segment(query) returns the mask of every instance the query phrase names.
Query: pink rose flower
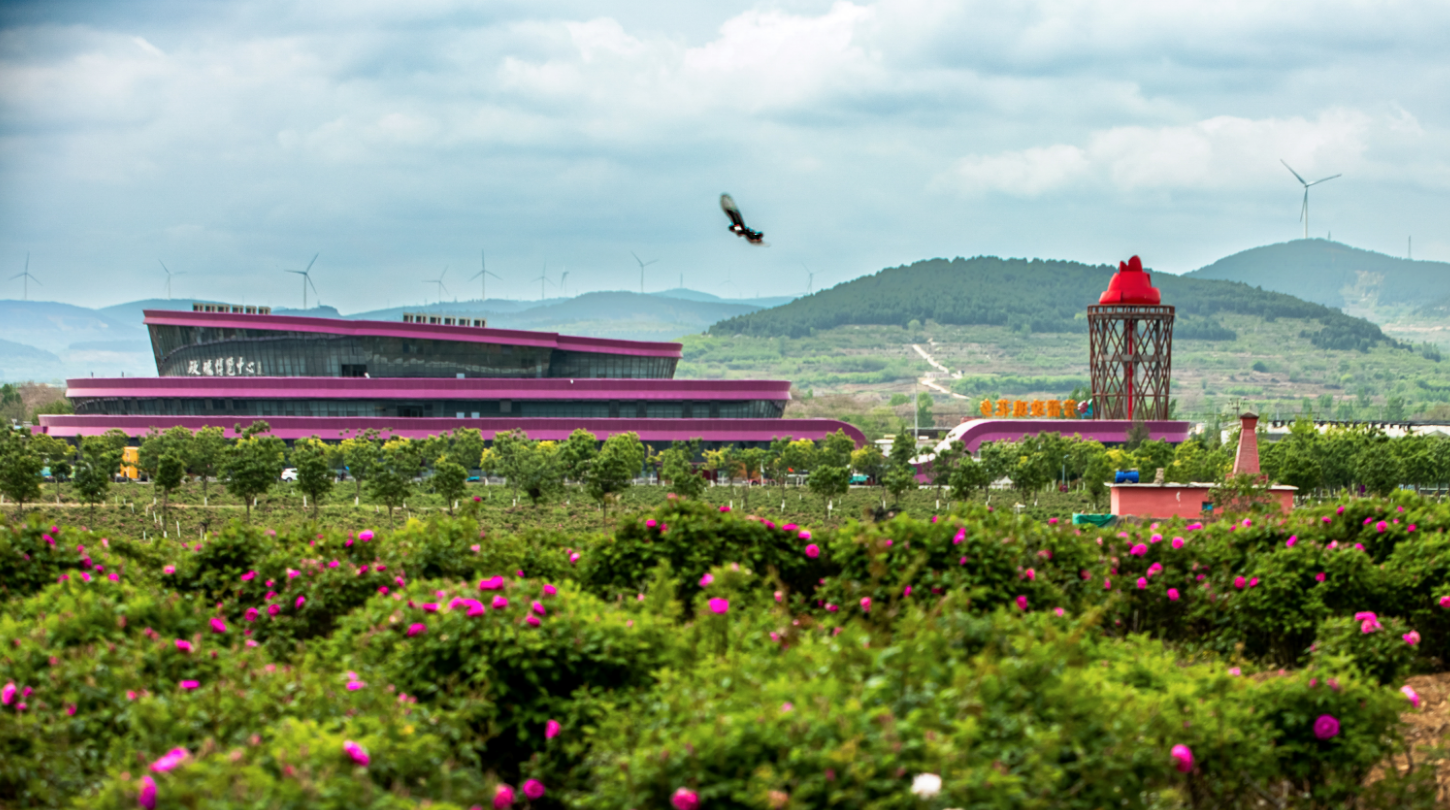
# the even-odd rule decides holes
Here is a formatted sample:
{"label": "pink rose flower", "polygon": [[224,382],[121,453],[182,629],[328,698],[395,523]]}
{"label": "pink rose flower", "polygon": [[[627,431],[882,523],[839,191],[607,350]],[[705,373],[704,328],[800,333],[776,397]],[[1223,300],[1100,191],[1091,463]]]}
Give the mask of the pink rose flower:
{"label": "pink rose flower", "polygon": [[1315,575],[1315,580],[1322,583],[1326,581],[1327,576],[1325,572],[1321,572]]}
{"label": "pink rose flower", "polygon": [[254,570],[244,573],[241,577],[241,581],[250,581],[254,579],[258,575]]}
{"label": "pink rose flower", "polygon": [[259,617],[259,611],[254,607],[247,609],[244,614],[244,620],[250,622],[255,622]]}
{"label": "pink rose flower", "polygon": [[1138,589],[1143,590],[1147,588],[1148,582],[1146,578],[1141,577],[1137,579],[1136,584]]}
{"label": "pink rose flower", "polygon": [[860,601],[861,607],[864,613],[869,613],[871,606],[872,601],[870,597],[863,597]]}
{"label": "pink rose flower", "polygon": [[175,565],[167,565],[163,567],[163,573],[167,575],[171,575],[175,573]]}
{"label": "pink rose flower", "polygon": [[532,627],[537,627],[541,625],[541,620],[535,615],[530,614],[525,617],[525,623]]}
{"label": "pink rose flower", "polygon": [[1416,631],[1412,630],[1408,633],[1403,635],[1402,638],[1408,645],[1415,646],[1420,642],[1421,638],[1420,634]]}
{"label": "pink rose flower", "polygon": [[1285,544],[1287,548],[1292,548],[1296,544],[1297,540],[1297,536],[1292,536],[1286,540]]}
{"label": "pink rose flower", "polygon": [[499,610],[507,608],[509,604],[508,598],[498,595],[493,598],[491,602],[492,607]]}
{"label": "pink rose flower", "polygon": [[478,590],[501,590],[504,586],[504,580],[502,576],[496,576],[480,581],[478,585]]}
{"label": "pink rose flower", "polygon": [[512,806],[516,799],[514,791],[512,787],[506,784],[501,783],[496,788],[493,800],[493,807],[497,810],[507,810]]}
{"label": "pink rose flower", "polygon": [[699,806],[699,798],[697,793],[681,787],[671,796],[671,803],[675,810],[698,810]]}
{"label": "pink rose flower", "polygon": [[699,585],[702,589],[707,587],[713,583],[714,579],[713,575],[707,572],[700,578]]}
{"label": "pink rose flower", "polygon": [[1167,595],[1170,601],[1178,601],[1180,597],[1180,594],[1178,590],[1174,588],[1168,588],[1167,591]]}
{"label": "pink rose flower", "polygon": [[542,589],[543,596],[553,596],[557,594],[557,588],[551,584],[545,584]]}
{"label": "pink rose flower", "polygon": [[1401,686],[1400,690],[1412,704],[1413,707],[1419,709],[1421,700],[1417,692],[1411,687],[1409,685]]}
{"label": "pink rose flower", "polygon": [[1064,608],[1060,607],[1055,607],[1054,610],[1054,614],[1058,617],[1062,617],[1066,614]]}
{"label": "pink rose flower", "polygon": [[182,639],[175,640],[175,645],[178,650],[184,653],[189,653],[193,651],[193,647],[190,642]]}
{"label": "pink rose flower", "polygon": [[1133,556],[1141,556],[1146,554],[1148,550],[1147,545],[1139,543],[1133,546],[1129,553]]}
{"label": "pink rose flower", "polygon": [[[528,799],[533,800],[537,800],[545,796],[546,790],[542,782],[535,779],[528,779],[523,783],[522,788],[523,792]],[[728,511],[728,507],[721,507],[722,511]]]}
{"label": "pink rose flower", "polygon": [[562,726],[555,720],[551,719],[545,723],[545,735],[546,739],[552,739],[560,734]]}
{"label": "pink rose flower", "polygon": [[367,752],[362,746],[355,742],[350,740],[345,740],[343,746],[345,752],[356,764],[366,767],[370,764],[370,758]]}
{"label": "pink rose flower", "polygon": [[1313,729],[1315,736],[1319,739],[1326,740],[1337,736],[1340,730],[1340,724],[1338,720],[1331,715],[1326,714],[1318,717],[1314,722]]}
{"label": "pink rose flower", "polygon": [[728,612],[729,608],[729,603],[727,599],[717,597],[708,601],[709,609],[714,613],[722,615]]}
{"label": "pink rose flower", "polygon": [[1185,773],[1191,772],[1193,768],[1193,756],[1191,751],[1188,746],[1179,744],[1174,746],[1171,750],[1171,756],[1175,768],[1179,771]]}
{"label": "pink rose flower", "polygon": [[808,544],[805,549],[805,553],[808,558],[814,559],[818,557],[820,553],[820,550],[818,546],[814,544]]}
{"label": "pink rose flower", "polygon": [[185,748],[177,747],[168,752],[150,766],[152,771],[158,773],[162,773],[170,771],[182,763],[189,756],[188,752]]}
{"label": "pink rose flower", "polygon": [[1028,608],[1028,597],[1025,595],[1018,595],[1014,600],[1017,606],[1020,610],[1025,612]]}
{"label": "pink rose flower", "polygon": [[306,602],[306,596],[299,595],[295,601],[295,609],[299,609],[303,607]]}
{"label": "pink rose flower", "polygon": [[362,542],[368,542],[375,538],[373,530],[364,530],[358,534],[358,540]]}
{"label": "pink rose flower", "polygon": [[426,633],[427,629],[426,625],[423,623],[413,623],[406,629],[406,637],[412,637]]}
{"label": "pink rose flower", "polygon": [[226,623],[222,617],[213,617],[210,621],[210,626],[213,632],[217,634],[224,634],[227,630]]}
{"label": "pink rose flower", "polygon": [[182,690],[193,690],[199,688],[199,681],[193,680],[181,680],[178,685]]}
{"label": "pink rose flower", "polygon": [[138,805],[145,810],[155,810],[157,795],[157,788],[150,775],[141,777],[142,786],[137,798]]}

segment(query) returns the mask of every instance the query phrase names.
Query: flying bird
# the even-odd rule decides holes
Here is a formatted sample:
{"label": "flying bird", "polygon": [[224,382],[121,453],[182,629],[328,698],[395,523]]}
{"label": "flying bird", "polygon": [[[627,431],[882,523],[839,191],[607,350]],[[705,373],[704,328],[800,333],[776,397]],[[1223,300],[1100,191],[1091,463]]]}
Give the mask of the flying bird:
{"label": "flying bird", "polygon": [[734,234],[744,238],[751,244],[763,244],[763,233],[754,230],[746,226],[742,215],[738,207],[729,194],[722,194],[720,200],[720,206],[732,223],[727,228]]}

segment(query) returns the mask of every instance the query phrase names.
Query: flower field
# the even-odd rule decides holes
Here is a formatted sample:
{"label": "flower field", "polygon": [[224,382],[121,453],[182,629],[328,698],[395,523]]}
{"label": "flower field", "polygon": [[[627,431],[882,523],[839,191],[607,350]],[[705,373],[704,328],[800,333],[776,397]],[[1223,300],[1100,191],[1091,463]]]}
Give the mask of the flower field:
{"label": "flower field", "polygon": [[0,524],[0,806],[111,808],[708,808],[767,807],[997,808],[1436,807],[1441,726],[1426,722],[1430,698],[1406,683],[1450,670],[1450,508],[1407,494],[1391,499],[1356,499],[1270,516],[1085,529],[966,506],[949,515],[825,528],[788,524],[683,499],[617,521],[607,534],[539,529],[500,534],[471,513],[409,521],[395,531],[231,525],[185,542],[116,536],[40,519]]}

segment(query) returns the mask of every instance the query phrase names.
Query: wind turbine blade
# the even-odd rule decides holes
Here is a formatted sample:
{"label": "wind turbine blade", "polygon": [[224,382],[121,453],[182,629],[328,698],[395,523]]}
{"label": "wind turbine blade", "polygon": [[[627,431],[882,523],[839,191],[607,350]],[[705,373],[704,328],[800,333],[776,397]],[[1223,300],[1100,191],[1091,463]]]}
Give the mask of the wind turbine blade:
{"label": "wind turbine blade", "polygon": [[316,253],[312,259],[309,263],[304,273],[309,272],[315,262],[320,255],[320,253]]}
{"label": "wind turbine blade", "polygon": [[1281,158],[1281,162],[1301,183],[1307,185],[1306,181],[1285,162]]}
{"label": "wind turbine blade", "polygon": [[168,276],[172,274],[162,261],[158,257],[158,263],[162,266],[164,271],[166,272]]}
{"label": "wind turbine blade", "polygon": [[314,282],[310,279],[310,276],[306,276],[306,283],[312,288],[313,292],[318,294],[320,299],[320,294],[318,292]]}
{"label": "wind turbine blade", "polygon": [[474,276],[470,277],[469,281],[477,279],[484,275],[484,271],[481,270],[480,273],[474,275]]}
{"label": "wind turbine blade", "polygon": [[1306,186],[1302,207],[1301,208],[1301,215],[1300,219],[1302,222],[1307,215],[1308,199],[1308,191]]}
{"label": "wind turbine blade", "polygon": [[1310,186],[1319,184],[1342,176],[1342,174],[1336,174],[1336,175],[1318,180],[1308,184]]}

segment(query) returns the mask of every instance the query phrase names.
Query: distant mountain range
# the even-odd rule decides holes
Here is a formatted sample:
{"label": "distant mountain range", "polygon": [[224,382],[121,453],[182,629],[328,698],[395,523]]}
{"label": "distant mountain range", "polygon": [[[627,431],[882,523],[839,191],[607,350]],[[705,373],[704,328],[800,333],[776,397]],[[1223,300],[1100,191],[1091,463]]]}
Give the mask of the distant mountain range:
{"label": "distant mountain range", "polygon": [[1307,239],[1253,248],[1224,258],[1184,275],[1192,278],[1237,281],[1339,309],[1382,324],[1413,317],[1444,317],[1450,301],[1450,263],[1410,260],[1361,249],[1323,239]]}

